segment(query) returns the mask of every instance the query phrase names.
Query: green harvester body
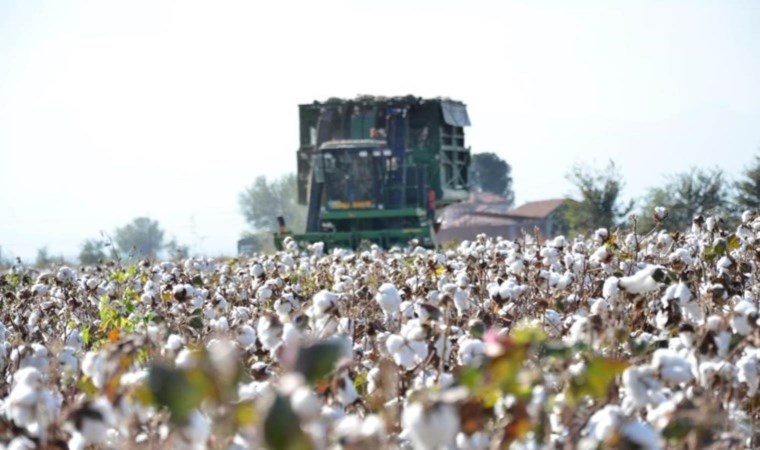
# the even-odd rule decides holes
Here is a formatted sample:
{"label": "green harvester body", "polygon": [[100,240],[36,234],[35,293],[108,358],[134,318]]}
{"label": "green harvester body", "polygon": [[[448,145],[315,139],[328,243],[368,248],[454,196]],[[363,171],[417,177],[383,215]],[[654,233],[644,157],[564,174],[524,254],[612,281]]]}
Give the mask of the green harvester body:
{"label": "green harvester body", "polygon": [[274,235],[276,248],[282,249],[284,239],[290,235],[301,245],[324,241],[326,248],[357,248],[366,243],[375,243],[384,248],[407,245],[413,238],[424,247],[435,247],[435,213],[443,207],[467,199],[470,150],[465,145],[464,128],[470,124],[466,106],[460,102],[443,98],[425,99],[411,96],[401,97],[377,97],[363,96],[352,100],[334,99],[299,106],[300,128],[300,146],[297,152],[298,172],[298,202],[308,206],[306,229],[304,233],[281,230]]}

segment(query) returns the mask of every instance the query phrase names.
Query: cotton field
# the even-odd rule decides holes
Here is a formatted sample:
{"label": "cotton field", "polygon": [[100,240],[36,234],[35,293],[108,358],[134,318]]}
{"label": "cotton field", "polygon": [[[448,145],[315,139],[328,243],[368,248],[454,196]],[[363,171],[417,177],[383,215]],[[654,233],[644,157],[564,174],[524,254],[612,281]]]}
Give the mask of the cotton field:
{"label": "cotton field", "polygon": [[[543,237],[528,232],[516,242],[483,236],[447,250],[426,250],[413,244],[404,249],[325,252],[321,243],[302,250],[291,240],[283,253],[222,261],[209,260],[110,262],[85,268],[55,267],[45,272],[17,264],[0,277],[0,439],[6,448],[346,449],[635,448],[757,448],[760,444],[760,323],[758,319],[760,217],[747,211],[731,228],[720,217],[696,217],[690,230],[598,230],[587,238]],[[658,207],[653,216],[661,220],[668,212]]]}

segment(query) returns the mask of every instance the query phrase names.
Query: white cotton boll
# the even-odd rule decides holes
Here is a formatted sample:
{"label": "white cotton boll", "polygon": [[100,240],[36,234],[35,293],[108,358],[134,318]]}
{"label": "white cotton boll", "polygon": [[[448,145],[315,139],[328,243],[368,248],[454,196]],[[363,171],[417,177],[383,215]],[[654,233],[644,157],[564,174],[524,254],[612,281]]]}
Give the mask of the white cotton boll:
{"label": "white cotton boll", "polygon": [[76,431],[80,434],[82,439],[86,445],[98,445],[106,442],[108,437],[108,433],[114,421],[113,410],[107,399],[103,398],[100,398],[87,404],[83,408],[89,412],[80,415],[80,419],[79,427]]}
{"label": "white cotton boll", "polygon": [[606,245],[600,245],[594,252],[589,259],[592,266],[597,267],[602,263],[608,260],[612,254]]}
{"label": "white cotton boll", "polygon": [[[37,383],[33,384],[19,383],[14,386],[4,403],[6,416],[19,427],[26,427],[33,424],[37,421],[37,407],[39,396]],[[32,368],[27,368],[27,370],[37,370]]]}
{"label": "white cotton boll", "polygon": [[401,316],[406,319],[411,319],[414,317],[416,304],[413,301],[406,300],[401,303],[400,308]]}
{"label": "white cotton boll", "polygon": [[647,369],[634,366],[628,368],[623,372],[622,379],[622,383],[626,393],[626,399],[632,402],[635,408],[642,408],[653,402],[654,398],[651,391],[655,390],[659,390],[659,386],[655,380],[649,376]]}
{"label": "white cotton boll", "polygon": [[565,271],[562,275],[558,277],[558,278],[554,284],[554,289],[560,291],[565,289],[571,284],[574,279],[574,274],[570,271]]}
{"label": "white cotton boll", "polygon": [[233,323],[237,324],[238,323],[242,323],[246,322],[250,319],[251,315],[250,308],[246,307],[239,306],[232,309],[232,315]]}
{"label": "white cotton boll", "polygon": [[469,287],[469,279],[466,272],[459,272],[456,276],[456,285],[461,289],[465,289]]}
{"label": "white cotton boll", "polygon": [[400,310],[401,298],[397,289],[392,283],[385,283],[380,286],[375,297],[376,300],[385,314],[386,319],[394,318]]}
{"label": "white cotton boll", "polygon": [[69,375],[77,375],[78,369],[79,361],[75,354],[75,349],[68,347],[64,347],[64,349],[59,353],[58,358],[59,366],[63,373]]}
{"label": "white cotton boll", "polygon": [[316,317],[321,317],[332,312],[336,308],[338,296],[326,290],[322,290],[313,296],[312,314]]}
{"label": "white cotton boll", "polygon": [[289,301],[285,299],[277,299],[274,304],[274,309],[277,314],[281,320],[285,320],[293,310],[293,304]]}
{"label": "white cotton boll", "polygon": [[554,337],[558,337],[562,333],[563,327],[560,316],[555,310],[551,309],[544,310],[544,329],[550,336]]}
{"label": "white cotton boll", "polygon": [[402,415],[402,425],[412,442],[415,448],[433,450],[453,444],[460,427],[459,417],[455,408],[451,405],[440,403],[425,405],[419,402],[408,404]]}
{"label": "white cotton boll", "polygon": [[624,416],[623,410],[617,405],[612,405],[608,404],[601,408],[591,416],[586,427],[586,431],[591,438],[598,442],[604,442],[608,440],[618,428]]}
{"label": "white cotton boll", "polygon": [[525,270],[525,263],[523,259],[517,259],[509,265],[508,272],[509,273],[513,275],[518,275],[522,274]]}
{"label": "white cotton boll", "polygon": [[27,324],[28,329],[33,330],[34,330],[38,322],[40,317],[40,313],[39,312],[35,310],[30,315],[28,319]]}
{"label": "white cotton boll", "polygon": [[700,385],[704,388],[708,388],[713,385],[714,380],[716,377],[723,380],[732,380],[737,371],[735,366],[733,364],[723,361],[702,361],[699,365],[698,369]]}
{"label": "white cotton boll", "polygon": [[339,403],[345,407],[354,404],[359,398],[358,393],[351,379],[346,375],[345,375],[337,380],[337,389],[334,393],[335,398]]}
{"label": "white cotton boll", "polygon": [[[450,357],[453,345],[445,339],[443,332],[438,336],[434,344],[434,348],[437,355],[444,355],[443,360],[448,361]],[[425,345],[425,358],[427,355],[427,345]]]}
{"label": "white cotton boll", "polygon": [[249,275],[255,278],[259,278],[263,276],[265,272],[263,267],[261,264],[255,263],[257,264],[253,264],[249,269]]}
{"label": "white cotton boll", "polygon": [[273,389],[269,381],[254,381],[247,384],[239,384],[237,392],[239,401],[246,401],[259,399],[269,392]]}
{"label": "white cotton boll", "polygon": [[637,421],[632,421],[623,425],[620,429],[620,434],[628,441],[637,445],[637,447],[643,450],[654,450],[662,448],[660,440],[660,435],[648,423]]}
{"label": "white cotton boll", "polygon": [[381,377],[382,375],[379,367],[374,367],[368,371],[367,376],[367,394],[370,395],[374,393],[379,387],[381,383]]}
{"label": "white cotton boll", "polygon": [[660,287],[660,283],[654,278],[659,278],[662,274],[663,270],[661,266],[653,265],[649,265],[630,276],[621,278],[618,284],[622,289],[634,294],[644,294],[656,290]]}
{"label": "white cotton boll", "polygon": [[299,345],[303,336],[296,326],[289,322],[283,325],[282,342],[290,346]]}
{"label": "white cotton boll", "polygon": [[41,371],[47,370],[49,363],[47,348],[38,343],[34,343],[29,346],[32,350],[25,356],[24,356],[20,363],[20,367],[27,367],[29,366],[34,367]]}
{"label": "white cotton boll", "polygon": [[97,352],[91,352],[86,353],[82,363],[82,372],[89,378],[90,378],[93,384],[96,388],[101,389],[105,386],[106,379],[105,366],[105,362],[102,356]]}
{"label": "white cotton boll", "polygon": [[715,341],[717,349],[717,353],[719,357],[723,358],[727,355],[730,344],[731,338],[731,333],[725,330],[718,333],[715,337]]}
{"label": "white cotton boll", "polygon": [[461,432],[456,435],[456,448],[460,450],[487,450],[490,445],[490,438],[485,432],[478,431],[469,435]]}
{"label": "white cotton boll", "polygon": [[734,308],[734,314],[731,319],[730,323],[733,330],[737,333],[745,336],[751,333],[753,328],[750,322],[749,317],[753,315],[757,315],[757,310],[753,304],[746,300],[742,300],[738,302]]}
{"label": "white cotton boll", "polygon": [[273,317],[262,316],[259,319],[257,327],[257,334],[262,346],[266,350],[273,350],[281,341],[283,329],[282,325]]}
{"label": "white cotton boll", "polygon": [[596,298],[598,299],[592,300],[594,302],[590,305],[589,312],[594,315],[603,315],[607,312],[611,310],[611,306],[605,299],[601,298]]}
{"label": "white cotton boll", "polygon": [[247,349],[255,345],[256,339],[256,331],[249,325],[243,325],[238,328],[237,341],[242,348]]}
{"label": "white cotton boll", "polygon": [[415,352],[402,337],[394,334],[388,337],[386,341],[386,348],[396,364],[406,369],[409,369],[415,365]]}
{"label": "white cotton boll", "polygon": [[167,338],[167,342],[165,346],[166,349],[173,352],[177,352],[184,344],[184,339],[180,336],[176,334],[172,334]]}
{"label": "white cotton boll", "polygon": [[188,369],[196,366],[200,359],[198,353],[186,348],[178,353],[175,359],[175,363],[176,367],[183,369]]}
{"label": "white cotton boll", "polygon": [[613,301],[619,296],[620,289],[618,285],[619,279],[616,277],[610,277],[605,280],[603,287],[603,297],[608,300]]}
{"label": "white cotton boll", "polygon": [[760,366],[758,363],[758,352],[757,348],[752,350],[746,350],[744,355],[739,359],[736,365],[738,370],[738,382],[747,384],[748,394],[752,398],[757,393],[760,380]]}
{"label": "white cotton boll", "polygon": [[179,430],[182,436],[190,445],[194,449],[203,449],[207,448],[207,442],[211,433],[211,420],[198,410],[194,410],[189,414],[188,423]]}
{"label": "white cotton boll", "polygon": [[291,405],[293,409],[299,416],[302,420],[307,421],[311,420],[319,416],[322,408],[322,403],[319,397],[314,393],[312,389],[306,386],[300,386],[294,390],[290,397]]}
{"label": "white cotton boll", "polygon": [[691,381],[693,377],[691,370],[691,365],[686,358],[669,349],[658,349],[653,353],[652,364],[653,368],[659,372],[661,378],[666,381],[673,383],[686,383]]}
{"label": "white cotton boll", "polygon": [[573,345],[584,343],[587,343],[590,339],[588,319],[585,317],[576,317],[570,328],[569,333],[565,338],[568,344]]}
{"label": "white cotton boll", "polygon": [[461,317],[470,310],[470,303],[468,297],[468,292],[458,288],[453,297],[454,304],[457,311],[459,317]]}
{"label": "white cotton boll", "polygon": [[222,316],[222,317],[212,321],[211,325],[214,330],[219,333],[227,333],[229,330],[229,326],[228,321],[226,317]]}
{"label": "white cotton boll", "polygon": [[[84,344],[84,341],[79,331],[77,330],[72,330],[68,335],[65,340],[64,345],[71,348],[75,351],[81,350]],[[5,339],[0,339],[1,341]]]}
{"label": "white cotton boll", "polygon": [[561,249],[565,247],[566,245],[566,240],[564,236],[560,235],[558,235],[548,243],[549,246],[554,248]]}
{"label": "white cotton boll", "polygon": [[474,365],[478,365],[482,362],[485,352],[484,342],[479,339],[466,338],[461,342],[460,342],[457,354],[457,363],[462,366]]}
{"label": "white cotton boll", "polygon": [[362,420],[357,414],[349,414],[340,419],[335,427],[335,432],[338,437],[339,442],[354,443],[361,438],[360,433],[362,424]]}

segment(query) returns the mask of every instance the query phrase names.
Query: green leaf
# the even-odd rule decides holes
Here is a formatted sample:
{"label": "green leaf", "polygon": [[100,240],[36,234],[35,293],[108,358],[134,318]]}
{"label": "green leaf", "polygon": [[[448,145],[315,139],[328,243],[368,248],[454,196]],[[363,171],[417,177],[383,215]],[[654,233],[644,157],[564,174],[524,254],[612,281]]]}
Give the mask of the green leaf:
{"label": "green leaf", "polygon": [[153,365],[149,368],[148,379],[148,385],[154,400],[158,406],[166,407],[171,414],[172,421],[185,424],[191,411],[199,407],[204,400],[212,396],[215,388],[213,381],[206,373],[197,369],[181,370],[158,363]]}
{"label": "green leaf", "polygon": [[82,339],[85,346],[85,347],[89,347],[91,337],[90,332],[90,326],[88,325],[84,325],[81,333]]}
{"label": "green leaf", "polygon": [[264,437],[267,447],[273,450],[309,450],[313,447],[307,436],[300,427],[299,419],[292,408],[289,399],[278,394],[268,412],[264,422]]}
{"label": "green leaf", "polygon": [[195,275],[191,280],[191,284],[196,287],[202,287],[204,284],[202,279],[200,275]]}
{"label": "green leaf", "polygon": [[683,418],[676,418],[669,423],[662,431],[662,436],[668,439],[679,440],[686,436],[693,427],[693,425],[690,421]]}
{"label": "green leaf", "polygon": [[303,348],[299,351],[296,361],[294,369],[303,374],[305,378],[308,382],[313,383],[320,380],[334,370],[336,363],[342,352],[341,345],[335,342],[319,342]]}
{"label": "green leaf", "polygon": [[195,329],[199,331],[203,329],[204,325],[202,320],[199,316],[196,316],[192,317],[189,323],[190,326]]}
{"label": "green leaf", "polygon": [[728,251],[730,251],[735,250],[739,248],[741,244],[740,238],[734,234],[732,234],[728,237],[727,241],[727,245]]}
{"label": "green leaf", "polygon": [[548,339],[546,334],[540,325],[530,325],[518,324],[512,334],[515,344],[539,344],[544,342]]}
{"label": "green leaf", "polygon": [[603,398],[607,395],[609,386],[616,376],[623,372],[628,366],[627,361],[601,357],[597,357],[589,360],[581,373],[571,378],[569,385],[568,396],[569,401],[573,402],[587,395],[597,399]]}

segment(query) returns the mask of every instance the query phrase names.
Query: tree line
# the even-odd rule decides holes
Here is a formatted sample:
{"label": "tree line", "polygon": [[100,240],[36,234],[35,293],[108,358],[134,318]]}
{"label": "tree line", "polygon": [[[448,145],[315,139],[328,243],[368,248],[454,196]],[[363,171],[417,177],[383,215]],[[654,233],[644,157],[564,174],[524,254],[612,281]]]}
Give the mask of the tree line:
{"label": "tree line", "polygon": [[[583,165],[574,166],[567,175],[574,191],[559,212],[557,229],[569,235],[585,234],[601,227],[612,229],[630,222],[631,216],[635,214],[637,230],[650,230],[656,223],[651,213],[657,205],[667,208],[669,214],[658,223],[671,229],[680,230],[689,226],[695,216],[717,214],[727,219],[747,209],[760,210],[760,153],[741,174],[738,180],[732,180],[720,168],[708,169],[694,167],[685,171],[668,175],[662,185],[649,188],[639,202],[630,201],[626,202],[621,198],[624,182],[617,166],[611,160],[605,168],[597,169]],[[291,230],[304,230],[306,207],[297,203],[296,175],[289,174],[271,180],[262,175],[256,178],[252,184],[239,194],[239,204],[241,211],[251,228],[242,236],[254,239],[256,250],[267,251],[273,248],[271,233],[277,229],[276,217],[282,215]],[[477,153],[472,155],[469,173],[470,190],[493,193],[503,197],[505,203],[515,206],[511,165],[494,153]]]}
{"label": "tree line", "polygon": [[[668,175],[662,185],[649,188],[640,202],[625,202],[619,197],[625,183],[613,161],[600,171],[577,165],[568,176],[575,188],[575,193],[567,203],[562,218],[569,234],[583,234],[600,227],[612,228],[625,225],[633,225],[632,218],[639,232],[646,232],[658,224],[672,230],[682,230],[690,226],[696,216],[720,215],[724,220],[732,220],[745,210],[757,210],[760,206],[760,155],[756,155],[751,164],[740,173],[737,180],[733,180],[720,168],[705,168],[693,167],[686,170]],[[665,207],[667,212],[663,217],[654,217],[654,207]]]}

